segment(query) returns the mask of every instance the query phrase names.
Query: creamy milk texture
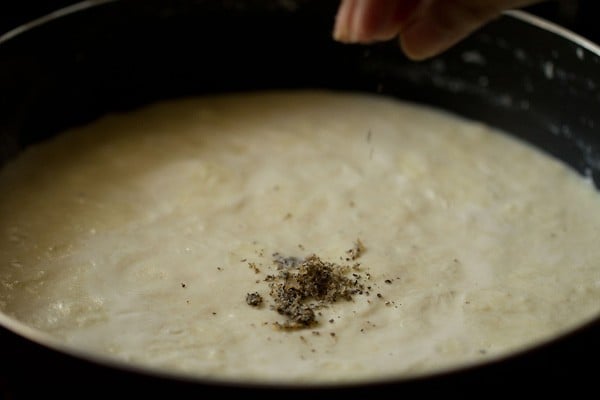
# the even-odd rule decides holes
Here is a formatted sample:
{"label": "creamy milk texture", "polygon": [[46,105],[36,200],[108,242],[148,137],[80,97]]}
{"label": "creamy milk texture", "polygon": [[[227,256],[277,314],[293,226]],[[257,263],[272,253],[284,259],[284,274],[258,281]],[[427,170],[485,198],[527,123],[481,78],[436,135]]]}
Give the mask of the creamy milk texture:
{"label": "creamy milk texture", "polygon": [[[551,338],[600,314],[600,198],[591,184],[557,161],[487,126],[430,109],[376,96],[319,91],[244,94],[171,101],[124,114],[110,116],[30,148],[0,171],[0,311],[50,335],[65,345],[136,365],[196,376],[239,381],[280,382],[342,382],[418,375],[485,361]],[[364,246],[357,274],[369,290],[321,309],[315,326],[294,330],[276,329],[284,318],[271,308],[267,275],[276,273],[272,254],[302,258],[314,253],[324,260],[348,265],[344,257],[359,239]],[[265,300],[261,307],[248,306],[245,295],[256,292]]]}

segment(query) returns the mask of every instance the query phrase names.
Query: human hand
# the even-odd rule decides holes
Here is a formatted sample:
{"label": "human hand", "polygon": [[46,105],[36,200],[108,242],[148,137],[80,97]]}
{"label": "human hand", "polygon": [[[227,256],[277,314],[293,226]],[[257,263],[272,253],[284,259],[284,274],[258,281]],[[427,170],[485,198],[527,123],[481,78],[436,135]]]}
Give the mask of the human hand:
{"label": "human hand", "polygon": [[505,10],[533,4],[542,0],[342,0],[337,13],[333,35],[337,41],[349,43],[368,43],[392,39],[398,35],[401,47],[408,57],[415,60],[422,60],[438,54],[448,49],[482,26],[498,16]]}

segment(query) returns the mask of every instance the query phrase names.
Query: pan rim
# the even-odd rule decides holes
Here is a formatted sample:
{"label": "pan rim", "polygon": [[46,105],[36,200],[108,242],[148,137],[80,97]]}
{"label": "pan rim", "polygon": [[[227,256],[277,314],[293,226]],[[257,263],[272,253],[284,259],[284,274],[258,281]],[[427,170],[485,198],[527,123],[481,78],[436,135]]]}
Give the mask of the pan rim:
{"label": "pan rim", "polygon": [[525,11],[519,10],[507,10],[502,14],[514,18],[546,31],[556,34],[574,43],[599,56],[600,56],[600,45],[599,45],[577,33],[555,23]]}
{"label": "pan rim", "polygon": [[118,0],[85,0],[56,10],[24,23],[15,27],[0,35],[0,45],[1,45],[10,40],[38,27],[57,19],[88,9],[105,4],[120,1]]}

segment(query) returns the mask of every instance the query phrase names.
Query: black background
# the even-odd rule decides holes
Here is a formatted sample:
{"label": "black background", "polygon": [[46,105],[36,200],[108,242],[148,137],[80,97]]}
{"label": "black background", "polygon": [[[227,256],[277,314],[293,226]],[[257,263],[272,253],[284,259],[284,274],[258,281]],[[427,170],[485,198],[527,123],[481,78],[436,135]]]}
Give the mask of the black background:
{"label": "black background", "polygon": [[[540,4],[526,8],[526,10],[552,21],[585,37],[596,43],[600,43],[600,26],[597,20],[598,15],[595,11],[598,0],[554,0],[544,2]],[[78,0],[0,0],[0,34],[5,32],[21,24],[57,9],[78,2]]]}

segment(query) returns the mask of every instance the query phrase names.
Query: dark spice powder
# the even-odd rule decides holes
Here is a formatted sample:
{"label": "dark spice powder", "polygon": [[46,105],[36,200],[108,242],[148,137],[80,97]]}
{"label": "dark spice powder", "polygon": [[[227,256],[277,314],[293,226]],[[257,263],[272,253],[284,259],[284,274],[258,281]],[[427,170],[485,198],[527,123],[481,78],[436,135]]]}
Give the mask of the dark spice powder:
{"label": "dark spice powder", "polygon": [[263,303],[263,299],[261,295],[257,292],[253,292],[255,293],[248,293],[246,296],[246,303],[251,306],[257,307],[261,305]]}
{"label": "dark spice powder", "polygon": [[[362,276],[356,272],[359,264],[349,265],[341,265],[336,263],[325,261],[313,254],[303,259],[295,257],[285,257],[276,252],[273,256],[273,264],[277,270],[277,274],[266,276],[265,281],[269,283],[269,294],[272,299],[271,308],[286,318],[283,322],[277,322],[276,326],[281,329],[292,330],[313,327],[318,324],[317,316],[321,314],[318,310],[339,301],[351,301],[354,295],[364,293],[364,287],[361,282]],[[347,251],[348,261],[358,259],[364,250],[363,245],[358,239],[353,249]],[[254,306],[252,299],[259,293],[247,294],[246,302]]]}

